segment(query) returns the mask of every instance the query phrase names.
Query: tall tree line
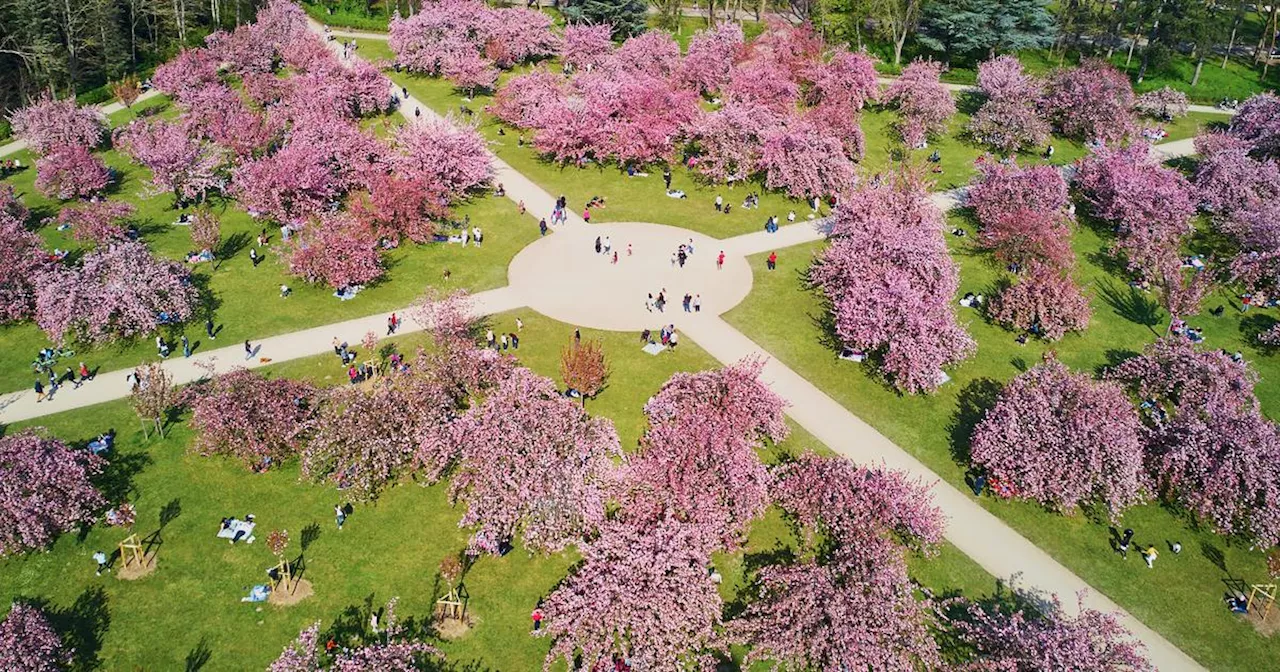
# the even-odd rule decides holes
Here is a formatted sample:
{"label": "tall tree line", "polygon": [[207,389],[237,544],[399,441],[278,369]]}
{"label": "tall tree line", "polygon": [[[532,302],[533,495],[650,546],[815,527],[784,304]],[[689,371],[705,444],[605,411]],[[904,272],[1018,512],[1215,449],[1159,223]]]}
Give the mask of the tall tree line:
{"label": "tall tree line", "polygon": [[185,45],[198,43],[214,29],[251,21],[262,0],[0,0],[0,108],[7,111],[48,90],[60,98],[89,90],[163,61]]}

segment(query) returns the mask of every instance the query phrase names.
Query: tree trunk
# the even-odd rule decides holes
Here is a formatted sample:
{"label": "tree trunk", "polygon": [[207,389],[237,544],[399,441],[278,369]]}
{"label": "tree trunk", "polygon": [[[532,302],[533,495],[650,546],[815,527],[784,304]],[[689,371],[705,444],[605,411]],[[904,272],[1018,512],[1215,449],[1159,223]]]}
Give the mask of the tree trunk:
{"label": "tree trunk", "polygon": [[1198,83],[1208,51],[1208,47],[1201,47],[1199,55],[1190,85],[1191,87],[1195,87]]}
{"label": "tree trunk", "polygon": [[1130,37],[1130,43],[1126,59],[1125,68],[1127,69],[1130,67],[1133,54],[1138,40],[1137,37],[1138,33],[1136,31],[1133,36]]}
{"label": "tree trunk", "polygon": [[899,37],[896,37],[894,43],[894,63],[895,67],[900,67],[902,50],[907,36],[907,31],[904,29]]}

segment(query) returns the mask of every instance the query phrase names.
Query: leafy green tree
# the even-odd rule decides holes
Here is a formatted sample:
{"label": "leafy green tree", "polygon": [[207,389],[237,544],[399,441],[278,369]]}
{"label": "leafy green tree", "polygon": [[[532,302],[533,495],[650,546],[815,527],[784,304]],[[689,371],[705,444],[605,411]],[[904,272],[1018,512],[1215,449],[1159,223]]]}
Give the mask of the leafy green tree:
{"label": "leafy green tree", "polygon": [[938,0],[927,5],[923,12],[919,40],[926,46],[937,51],[969,57],[994,57],[997,53],[1049,47],[1055,40],[1056,26],[1044,0]]}
{"label": "leafy green tree", "polygon": [[564,13],[569,22],[584,22],[594,24],[608,24],[612,26],[612,34],[615,39],[622,39],[639,34],[646,29],[647,6],[644,0],[571,0],[565,5]]}

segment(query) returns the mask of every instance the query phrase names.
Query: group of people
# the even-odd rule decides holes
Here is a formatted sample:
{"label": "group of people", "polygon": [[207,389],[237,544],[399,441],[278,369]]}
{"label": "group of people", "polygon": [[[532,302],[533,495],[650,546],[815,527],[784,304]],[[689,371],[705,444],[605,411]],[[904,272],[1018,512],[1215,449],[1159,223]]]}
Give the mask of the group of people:
{"label": "group of people", "polygon": [[[155,340],[157,349],[157,355],[163,359],[168,358],[171,353],[171,349],[167,341],[162,336],[157,335]],[[184,333],[180,338],[181,346],[184,358],[188,358],[193,354],[193,349],[187,336]]]}
{"label": "group of people", "polygon": [[486,343],[487,347],[500,351],[519,348],[520,340],[519,332],[521,332],[524,324],[520,318],[516,318],[515,323],[516,331],[503,334],[495,334],[492,328],[486,329]]}
{"label": "group of people", "polygon": [[692,295],[686,293],[683,298],[682,304],[684,312],[688,313],[692,312],[699,313],[701,309],[701,301],[700,294]]}
{"label": "group of people", "polygon": [[[659,339],[662,345],[674,349],[678,343],[678,335],[673,324],[669,324],[660,328],[659,333]],[[646,329],[641,332],[640,338],[642,345],[652,345],[656,342],[653,339],[651,330]]]}
{"label": "group of people", "polygon": [[93,374],[84,362],[80,362],[78,369],[74,370],[69,366],[61,374],[57,373],[51,365],[44,368],[48,381],[47,386],[39,377],[35,381],[33,387],[38,403],[45,400],[52,400],[55,394],[63,384],[71,383],[76,390],[93,378]]}
{"label": "group of people", "polygon": [[10,173],[19,171],[23,167],[19,159],[7,159],[0,161],[0,176],[6,176]]}
{"label": "group of people", "polygon": [[1170,328],[1170,334],[1176,336],[1184,336],[1193,343],[1200,343],[1204,341],[1202,329],[1189,327],[1185,320],[1178,318],[1174,318],[1171,323]]}
{"label": "group of people", "polygon": [[[1126,528],[1115,542],[1116,551],[1126,560],[1135,534],[1133,528]],[[1139,544],[1139,550],[1149,570],[1153,568],[1154,562],[1159,556],[1158,550],[1152,543],[1144,546]],[[1171,552],[1176,555],[1181,554],[1182,546],[1180,542],[1174,541],[1169,544]]]}
{"label": "group of people", "polygon": [[671,266],[683,268],[688,260],[694,254],[694,242],[691,237],[687,243],[683,243],[678,246],[677,250],[672,253],[671,260]]}

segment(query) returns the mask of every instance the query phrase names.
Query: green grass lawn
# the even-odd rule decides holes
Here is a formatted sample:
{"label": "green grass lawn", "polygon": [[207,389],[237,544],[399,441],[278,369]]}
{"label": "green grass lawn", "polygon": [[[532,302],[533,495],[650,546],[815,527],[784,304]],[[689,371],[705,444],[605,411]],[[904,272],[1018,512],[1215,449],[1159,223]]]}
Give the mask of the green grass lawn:
{"label": "green grass lawn", "polygon": [[[225,247],[219,264],[195,264],[193,274],[204,295],[201,315],[189,325],[162,332],[175,341],[184,332],[197,347],[209,347],[203,331],[203,317],[211,311],[221,329],[218,342],[233,343],[246,338],[258,338],[405,307],[428,286],[445,286],[443,268],[452,273],[446,286],[478,291],[507,285],[506,266],[518,251],[538,237],[537,220],[520,215],[509,199],[480,195],[457,206],[453,215],[459,220],[465,216],[487,233],[482,248],[442,244],[416,245],[408,242],[385,255],[388,271],[385,277],[349,301],[338,301],[329,287],[307,284],[286,274],[285,262],[266,247],[264,261],[254,269],[247,250],[263,227],[230,200],[215,200],[213,206],[220,217]],[[109,196],[133,204],[137,209],[134,220],[149,248],[159,256],[182,260],[192,248],[188,227],[171,225],[179,217],[171,194],[152,195],[148,171],[113,149],[99,154],[118,176]],[[0,361],[0,387],[7,391],[29,386],[30,363],[36,352],[50,342],[33,321],[0,327],[0,343],[9,355]],[[104,370],[128,367],[155,356],[152,339],[90,349],[76,344],[77,358]],[[62,203],[45,198],[34,189],[35,171],[30,168],[6,178],[32,212],[33,223],[56,214]],[[38,229],[48,248],[77,249],[81,246],[66,232],[59,232],[51,225]],[[134,114],[124,110],[111,118],[114,124],[126,123]],[[288,299],[278,297],[282,282],[294,291]],[[279,229],[272,224],[266,228],[274,243],[278,243]],[[22,154],[23,164],[29,164],[30,154]]]}
{"label": "green grass lawn", "polygon": [[[838,359],[821,324],[826,309],[818,293],[806,289],[803,274],[811,257],[825,245],[820,242],[781,251],[778,272],[766,272],[763,255],[750,260],[755,271],[755,286],[745,302],[725,317],[760,345],[929,466],[945,481],[964,489],[966,433],[1000,384],[1039,361],[1049,347],[1073,369],[1095,371],[1113,360],[1137,352],[1163,332],[1167,322],[1153,295],[1134,291],[1104,269],[1106,241],[1090,228],[1080,227],[1072,240],[1079,257],[1077,277],[1092,297],[1094,317],[1087,331],[1053,344],[1034,342],[1022,347],[1014,341],[1015,334],[987,322],[979,313],[957,307],[959,318],[978,342],[977,354],[950,373],[953,380],[931,396],[899,396],[862,365]],[[1222,603],[1226,579],[1265,583],[1267,575],[1263,554],[1198,528],[1159,504],[1128,510],[1120,526],[1135,528],[1139,544],[1154,544],[1166,551],[1165,542],[1182,541],[1183,554],[1162,553],[1154,571],[1148,571],[1137,557],[1124,561],[1110,551],[1108,524],[1084,514],[1061,516],[1028,504],[982,498],[982,504],[1067,567],[1211,669],[1247,670],[1268,669],[1280,646],[1256,634],[1251,626],[1229,614]],[[1256,390],[1266,412],[1273,417],[1280,415],[1280,362],[1249,344],[1248,335],[1273,316],[1252,312],[1243,320],[1234,297],[1219,291],[1205,301],[1205,312],[1190,323],[1204,329],[1208,346],[1243,352],[1262,379]],[[993,285],[1003,271],[970,248],[968,240],[947,236],[963,279],[959,291],[993,293]],[[1223,318],[1209,317],[1209,308],[1227,306]],[[953,223],[973,228],[960,214],[952,214]]]}
{"label": "green grass lawn", "polygon": [[[162,530],[157,572],[134,583],[93,575],[92,552],[112,549],[128,532],[100,527],[59,539],[50,551],[0,561],[0,602],[19,597],[45,602],[62,623],[78,628],[77,650],[85,669],[182,669],[187,659],[209,652],[205,671],[263,669],[302,628],[319,619],[326,629],[346,613],[358,613],[352,622],[361,627],[368,619],[365,604],[380,607],[389,597],[400,596],[399,616],[420,620],[431,613],[438,561],[465,548],[468,533],[455,525],[461,513],[448,505],[446,486],[420,487],[409,482],[391,489],[374,505],[358,506],[341,533],[333,527],[331,510],[340,497],[333,489],[299,482],[296,463],[267,474],[251,474],[232,461],[189,454],[192,433],[184,418],[169,427],[165,439],[144,440],[126,400],[50,416],[22,425],[43,425],[64,441],[85,440],[112,426],[119,432],[109,480],[139,508],[137,531],[145,535],[157,530],[161,507],[177,507],[182,512]],[[462,638],[439,644],[453,662],[477,664],[475,669],[526,670],[538,668],[549,642],[528,637],[530,610],[576,562],[575,552],[533,558],[519,548],[504,558],[483,557],[465,576],[475,627]],[[715,361],[692,343],[654,357],[641,352],[633,334],[583,330],[583,338],[600,338],[612,369],[611,384],[586,409],[614,420],[625,446],[632,449],[643,428],[642,405],[674,371],[710,369]],[[288,609],[238,602],[274,561],[262,540],[276,527],[291,534],[290,555],[305,552],[305,578],[313,583],[316,595]],[[539,373],[558,378],[558,353],[572,336],[572,327],[527,311],[491,317],[494,327],[511,330],[517,315],[525,322],[519,360]],[[985,594],[994,588],[993,580],[953,548],[944,545],[938,558],[911,558],[912,576],[937,593]],[[342,372],[333,356],[323,355],[272,367],[271,374],[306,378],[321,384],[343,384]],[[231,546],[214,537],[220,517],[255,513],[259,543]],[[748,554],[794,541],[776,510],[753,526]],[[720,555],[725,599],[735,599],[744,584],[744,553]],[[765,455],[825,448],[801,430]],[[300,547],[303,528],[315,524],[321,532],[306,550]],[[395,339],[399,348],[410,350],[420,338]]]}

